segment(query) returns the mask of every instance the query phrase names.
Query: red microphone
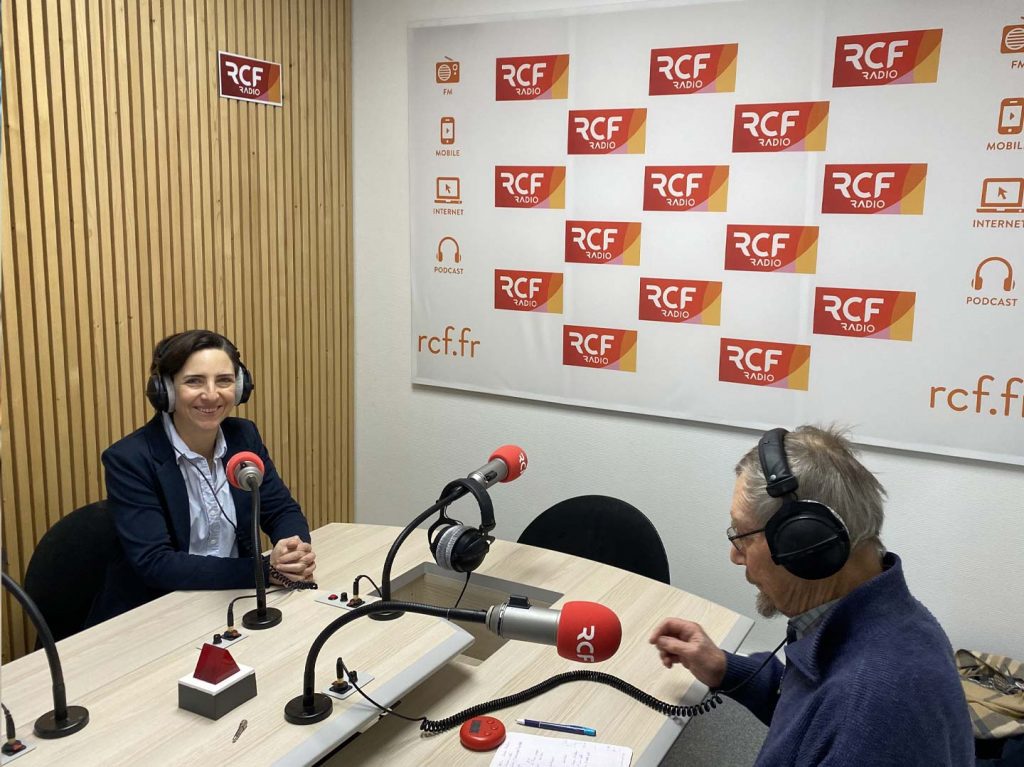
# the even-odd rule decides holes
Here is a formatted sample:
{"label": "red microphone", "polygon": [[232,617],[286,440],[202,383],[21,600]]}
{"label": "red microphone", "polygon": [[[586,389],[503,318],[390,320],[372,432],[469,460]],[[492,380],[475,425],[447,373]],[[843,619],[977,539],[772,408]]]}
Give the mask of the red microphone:
{"label": "red microphone", "polygon": [[265,467],[260,457],[253,452],[243,451],[232,456],[227,463],[226,468],[227,479],[231,485],[241,490],[254,491],[262,482]]}
{"label": "red microphone", "polygon": [[561,610],[531,606],[525,597],[513,596],[508,602],[488,608],[486,624],[490,631],[504,638],[528,641],[556,646],[559,655],[564,658],[586,663],[602,662],[614,655],[620,645],[622,632],[620,621],[612,610],[598,603],[583,601],[567,602]]}
{"label": "red microphone", "polygon": [[491,455],[488,463],[468,475],[468,478],[475,480],[486,489],[499,482],[509,482],[515,480],[526,470],[528,463],[527,455],[520,447],[513,445],[505,445],[496,449]]}

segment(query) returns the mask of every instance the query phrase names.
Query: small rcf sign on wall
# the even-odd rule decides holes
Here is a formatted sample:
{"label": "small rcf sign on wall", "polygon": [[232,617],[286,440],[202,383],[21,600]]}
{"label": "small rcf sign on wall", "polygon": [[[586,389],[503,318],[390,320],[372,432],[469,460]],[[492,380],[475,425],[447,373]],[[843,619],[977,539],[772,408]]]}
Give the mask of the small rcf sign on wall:
{"label": "small rcf sign on wall", "polygon": [[220,90],[221,97],[281,106],[281,64],[255,59],[231,53],[220,51],[218,55],[218,63]]}

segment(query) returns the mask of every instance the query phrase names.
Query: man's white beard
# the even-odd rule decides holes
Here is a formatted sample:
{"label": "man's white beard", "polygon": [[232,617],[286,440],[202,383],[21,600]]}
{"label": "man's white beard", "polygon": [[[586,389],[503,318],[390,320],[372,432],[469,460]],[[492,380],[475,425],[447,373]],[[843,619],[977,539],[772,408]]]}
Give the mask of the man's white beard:
{"label": "man's white beard", "polygon": [[764,592],[759,590],[756,597],[756,609],[759,615],[766,618],[773,618],[779,614],[779,609]]}

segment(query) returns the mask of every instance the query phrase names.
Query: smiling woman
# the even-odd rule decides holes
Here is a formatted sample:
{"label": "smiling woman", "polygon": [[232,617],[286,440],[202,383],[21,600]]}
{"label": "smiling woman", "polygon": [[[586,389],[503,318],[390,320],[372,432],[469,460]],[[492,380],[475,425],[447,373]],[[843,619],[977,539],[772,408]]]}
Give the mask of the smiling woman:
{"label": "smiling woman", "polygon": [[206,330],[191,330],[163,339],[154,351],[145,395],[157,412],[147,425],[114,444],[103,453],[108,501],[121,545],[117,558],[108,564],[105,587],[93,606],[90,623],[102,621],[172,590],[247,588],[254,586],[253,543],[243,532],[252,528],[252,495],[229,487],[224,469],[231,455],[250,450],[261,457],[266,469],[260,489],[260,526],[275,544],[270,556],[264,560],[265,578],[283,585],[300,580],[311,580],[316,566],[308,526],[299,506],[278,475],[254,423],[228,415],[233,407],[247,402],[255,385],[234,344],[221,334]]}

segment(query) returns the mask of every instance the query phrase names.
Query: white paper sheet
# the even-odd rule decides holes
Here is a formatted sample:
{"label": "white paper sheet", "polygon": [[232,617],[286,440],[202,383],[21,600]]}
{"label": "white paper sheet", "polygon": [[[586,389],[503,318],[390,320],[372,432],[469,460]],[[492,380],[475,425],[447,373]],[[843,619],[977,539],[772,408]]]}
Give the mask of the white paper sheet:
{"label": "white paper sheet", "polygon": [[491,763],[491,767],[629,767],[632,759],[632,748],[597,742],[548,737],[509,732],[504,743],[500,746]]}

